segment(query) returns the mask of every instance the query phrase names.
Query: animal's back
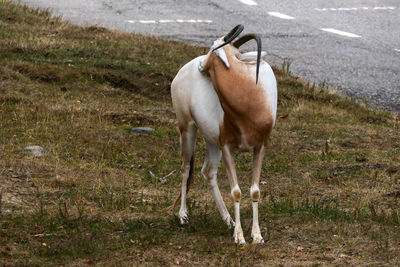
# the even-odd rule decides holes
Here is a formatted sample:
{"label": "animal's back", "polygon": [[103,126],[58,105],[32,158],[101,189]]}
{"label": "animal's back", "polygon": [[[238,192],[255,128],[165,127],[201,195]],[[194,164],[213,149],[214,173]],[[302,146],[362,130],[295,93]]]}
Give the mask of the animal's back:
{"label": "animal's back", "polygon": [[177,117],[179,127],[185,127],[186,123],[194,122],[208,141],[218,145],[219,125],[223,117],[223,111],[216,93],[209,77],[199,71],[198,67],[200,62],[205,56],[200,56],[187,63],[178,73],[172,82],[171,87],[171,93],[173,106]]}
{"label": "animal's back", "polygon": [[267,62],[263,62],[260,66],[260,81],[259,81],[263,88],[266,99],[266,101],[268,104],[275,125],[276,118],[277,108],[277,99],[278,95],[277,90],[277,84],[275,76],[272,69],[268,63]]}

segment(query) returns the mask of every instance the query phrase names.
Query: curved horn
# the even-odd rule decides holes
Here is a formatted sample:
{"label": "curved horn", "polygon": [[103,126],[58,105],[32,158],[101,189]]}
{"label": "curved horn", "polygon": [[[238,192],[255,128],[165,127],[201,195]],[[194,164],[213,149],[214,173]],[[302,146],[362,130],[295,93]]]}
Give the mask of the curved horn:
{"label": "curved horn", "polygon": [[257,60],[256,79],[256,83],[258,83],[259,65],[260,67],[261,54],[262,44],[261,39],[258,35],[254,34],[246,34],[234,42],[233,45],[234,47],[238,48],[242,45],[250,40],[254,39],[257,43]]}
{"label": "curved horn", "polygon": [[[239,24],[233,28],[228,34],[224,36],[224,41],[228,41],[231,37],[235,38],[243,31],[244,27],[243,25]],[[233,37],[234,36],[236,37]]]}
{"label": "curved horn", "polygon": [[214,51],[230,43],[231,42],[243,31],[244,27],[244,26],[240,24],[236,26],[235,26],[228,34],[224,36],[224,40],[225,42],[219,46],[213,49],[213,51]]}

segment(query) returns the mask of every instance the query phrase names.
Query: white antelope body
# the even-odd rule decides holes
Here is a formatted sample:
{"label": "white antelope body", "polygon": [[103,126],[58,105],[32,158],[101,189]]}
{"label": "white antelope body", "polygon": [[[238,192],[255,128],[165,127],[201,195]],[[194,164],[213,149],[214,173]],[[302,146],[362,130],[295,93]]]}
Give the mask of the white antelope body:
{"label": "white antelope body", "polygon": [[[181,191],[179,217],[182,224],[188,222],[186,196],[193,169],[193,156],[197,128],[201,131],[205,138],[207,150],[202,172],[203,176],[208,182],[210,189],[222,218],[229,227],[234,226],[234,238],[236,243],[244,245],[245,241],[240,221],[240,205],[241,191],[239,187],[232,152],[233,148],[253,152],[253,164],[252,185],[250,189],[250,193],[253,203],[253,222],[251,235],[254,243],[263,244],[263,240],[258,223],[258,202],[260,197],[259,182],[263,158],[268,138],[275,123],[277,104],[277,89],[275,76],[270,66],[265,62],[260,60],[261,54],[261,41],[256,35],[246,35],[231,44],[232,40],[238,36],[243,29],[242,25],[238,25],[226,36],[215,41],[208,54],[195,58],[180,69],[173,81],[171,87],[172,101],[177,117],[179,130],[181,135],[182,155],[182,186]],[[233,221],[226,207],[219,190],[217,182],[217,170],[222,155],[231,187],[231,192],[234,202],[235,221]],[[255,39],[259,45],[257,53],[240,54],[238,47],[250,39]],[[257,83],[255,78],[257,74]]]}

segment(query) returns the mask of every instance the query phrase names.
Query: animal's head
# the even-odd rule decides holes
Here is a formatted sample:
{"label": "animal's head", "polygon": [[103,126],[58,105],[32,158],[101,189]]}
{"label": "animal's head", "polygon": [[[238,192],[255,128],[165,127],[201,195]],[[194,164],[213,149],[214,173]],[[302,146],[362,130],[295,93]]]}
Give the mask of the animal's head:
{"label": "animal's head", "polygon": [[227,69],[231,68],[228,58],[236,55],[239,51],[239,47],[245,43],[253,39],[257,42],[257,61],[256,80],[256,84],[258,81],[258,77],[262,46],[260,37],[255,34],[247,34],[238,39],[234,41],[240,34],[244,29],[243,25],[240,24],[235,27],[226,35],[214,41],[207,55],[200,64],[199,70],[203,72],[208,72],[209,69],[213,67],[214,60],[221,60],[224,64]]}

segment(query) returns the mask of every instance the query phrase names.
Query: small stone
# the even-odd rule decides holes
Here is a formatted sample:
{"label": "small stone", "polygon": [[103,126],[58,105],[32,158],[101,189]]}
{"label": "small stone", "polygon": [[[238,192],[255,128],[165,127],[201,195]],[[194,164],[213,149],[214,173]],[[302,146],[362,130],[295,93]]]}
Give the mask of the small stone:
{"label": "small stone", "polygon": [[147,127],[135,127],[131,129],[131,133],[136,134],[146,134],[150,133],[154,131],[154,129]]}
{"label": "small stone", "polygon": [[45,149],[43,147],[39,146],[29,146],[24,148],[25,150],[30,152],[32,156],[39,157],[43,156],[45,153]]}

